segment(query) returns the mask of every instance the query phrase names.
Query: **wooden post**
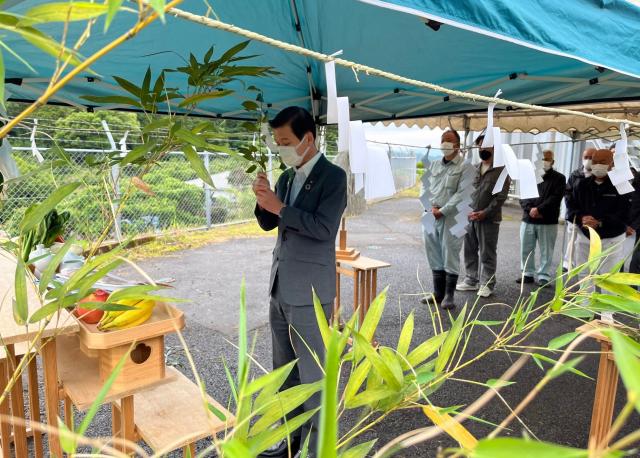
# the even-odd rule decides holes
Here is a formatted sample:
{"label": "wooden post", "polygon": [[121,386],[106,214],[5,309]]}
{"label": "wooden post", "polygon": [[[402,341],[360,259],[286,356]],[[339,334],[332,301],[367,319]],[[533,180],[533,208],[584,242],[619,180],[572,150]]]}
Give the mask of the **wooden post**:
{"label": "wooden post", "polygon": [[592,416],[590,432],[590,442],[599,449],[607,448],[608,444],[604,442],[611,428],[618,382],[618,370],[614,360],[610,356],[611,350],[611,346],[610,342],[600,341],[601,347],[601,351]]}
{"label": "wooden post", "polygon": [[339,248],[342,252],[343,251],[347,249],[347,237],[346,224],[346,220],[344,216],[343,216],[341,220],[341,229],[339,235]]}
{"label": "wooden post", "polygon": [[[41,422],[40,407],[40,402],[38,378],[36,358],[34,355],[29,362],[28,367],[29,393],[30,419],[31,422]],[[34,453],[36,458],[40,458],[43,457],[43,449],[42,432],[32,426],[31,428],[34,441]],[[26,355],[23,357],[29,357],[32,355]]]}
{"label": "wooden post", "polygon": [[121,434],[124,440],[132,442],[136,440],[135,433],[134,410],[134,400],[133,395],[129,395],[121,399]]}
{"label": "wooden post", "polygon": [[[11,438],[11,425],[9,417],[11,413],[10,410],[10,396],[6,396],[4,401],[0,406],[0,414],[4,417],[0,422],[0,435],[2,442],[2,458],[11,458],[11,450],[10,446]],[[0,388],[3,392],[9,381],[8,372],[8,363],[7,359],[0,359]]]}
{"label": "wooden post", "polygon": [[[59,415],[59,411],[60,401],[58,383],[57,355],[55,339],[51,338],[42,342],[41,352],[44,375],[44,381],[45,401],[47,418],[49,426],[56,428]],[[62,450],[59,435],[55,433],[48,433],[49,450],[50,456],[57,457],[62,457]]]}
{"label": "wooden post", "polygon": [[[14,420],[20,420],[24,421],[25,417],[24,412],[24,402],[22,378],[20,374],[16,380],[11,392],[11,404],[13,423],[13,433],[15,452],[17,458],[27,458],[28,454],[27,447],[26,428],[25,424]],[[16,357],[14,345],[6,345],[7,356],[9,363],[9,378],[15,373],[18,365],[18,361]]]}

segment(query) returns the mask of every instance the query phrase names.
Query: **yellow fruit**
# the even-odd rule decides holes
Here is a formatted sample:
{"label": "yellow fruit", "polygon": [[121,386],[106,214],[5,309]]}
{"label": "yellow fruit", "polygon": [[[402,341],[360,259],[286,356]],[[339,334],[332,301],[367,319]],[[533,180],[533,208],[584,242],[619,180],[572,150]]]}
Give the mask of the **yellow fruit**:
{"label": "yellow fruit", "polygon": [[148,320],[151,316],[156,303],[152,300],[143,300],[134,305],[138,308],[121,312],[120,314],[116,316],[110,321],[100,324],[98,329],[102,330],[126,328],[139,325]]}

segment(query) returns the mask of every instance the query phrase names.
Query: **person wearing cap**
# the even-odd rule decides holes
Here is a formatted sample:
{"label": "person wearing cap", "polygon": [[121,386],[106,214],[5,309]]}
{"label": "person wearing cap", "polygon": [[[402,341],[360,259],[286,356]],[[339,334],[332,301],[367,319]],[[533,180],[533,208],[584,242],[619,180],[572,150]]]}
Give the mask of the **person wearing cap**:
{"label": "person wearing cap", "polygon": [[[481,161],[477,167],[471,205],[472,211],[468,216],[469,222],[464,240],[465,280],[457,284],[456,289],[460,291],[477,291],[477,295],[485,298],[492,295],[496,284],[497,248],[500,224],[502,220],[502,207],[508,196],[511,181],[507,175],[501,190],[494,195],[493,190],[504,167],[494,167],[493,162],[494,147],[480,147],[479,153]],[[480,135],[475,142],[476,146],[481,146],[485,135]]]}
{"label": "person wearing cap", "polygon": [[[519,200],[523,211],[523,215],[520,230],[521,252],[521,266],[522,274],[516,281],[520,283],[532,283],[536,281],[539,286],[546,286],[551,280],[554,268],[552,262],[553,255],[557,234],[558,220],[560,212],[560,208],[566,185],[566,180],[564,175],[553,169],[554,159],[554,152],[546,149],[543,153],[543,181],[537,185],[539,197]],[[536,273],[535,260],[536,245],[539,245],[540,257],[540,265]],[[537,279],[533,278],[537,273]]]}
{"label": "person wearing cap", "polygon": [[455,289],[458,280],[460,265],[460,253],[464,239],[451,233],[451,229],[456,223],[455,218],[458,212],[457,205],[462,201],[464,192],[461,185],[464,172],[467,166],[460,152],[460,136],[455,130],[447,130],[442,135],[441,140],[442,160],[432,161],[429,165],[430,171],[429,189],[431,196],[431,212],[435,219],[435,227],[431,231],[424,230],[424,241],[427,260],[432,271],[434,290],[432,294],[422,300],[423,303],[431,303],[435,305],[439,305],[444,309],[451,309],[455,307],[454,297]]}
{"label": "person wearing cap", "polygon": [[598,272],[610,272],[621,259],[622,245],[626,237],[629,212],[629,205],[628,196],[620,194],[609,178],[608,173],[613,165],[613,152],[608,149],[600,149],[593,152],[591,169],[593,175],[580,181],[573,191],[569,219],[575,222],[578,229],[576,243],[577,259],[580,264],[586,263],[589,257],[590,245],[590,235],[589,228],[593,229],[601,239],[602,252],[608,252],[601,260]]}
{"label": "person wearing cap", "polygon": [[593,153],[596,151],[596,148],[586,148],[583,153],[581,165],[570,174],[566,184],[565,197],[565,220],[567,228],[567,240],[568,240],[563,259],[563,270],[566,271],[575,265],[576,254],[576,232],[577,228],[573,220],[570,219],[571,209],[573,204],[572,199],[573,190],[576,188],[580,181],[591,176],[591,169]]}

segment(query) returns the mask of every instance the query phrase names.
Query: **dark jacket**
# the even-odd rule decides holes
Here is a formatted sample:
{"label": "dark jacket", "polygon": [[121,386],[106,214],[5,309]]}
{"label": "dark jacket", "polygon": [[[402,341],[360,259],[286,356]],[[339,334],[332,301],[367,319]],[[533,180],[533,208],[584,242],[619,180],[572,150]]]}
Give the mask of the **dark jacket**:
{"label": "dark jacket", "polygon": [[570,174],[566,184],[565,197],[565,205],[566,207],[565,220],[569,222],[573,223],[569,216],[572,211],[572,207],[576,207],[573,203],[572,198],[573,191],[577,186],[580,181],[585,179],[584,170],[581,165],[578,169],[576,169]]}
{"label": "dark jacket", "polygon": [[[537,185],[538,189],[539,197],[535,198],[520,200],[520,204],[523,210],[523,214],[522,221],[531,224],[558,224],[561,202],[565,192],[566,184],[565,176],[553,169],[549,169],[543,176],[543,181]],[[529,213],[532,208],[537,208],[543,218],[530,218]]]}
{"label": "dark jacket", "polygon": [[484,222],[500,222],[502,219],[502,207],[508,196],[511,181],[508,175],[505,181],[502,190],[494,196],[493,189],[504,167],[490,168],[483,176],[481,173],[481,163],[476,166],[476,176],[474,182],[474,191],[472,195],[472,200],[470,205],[474,211],[486,211]]}
{"label": "dark jacket", "polygon": [[[347,203],[347,181],[345,171],[330,162],[323,156],[316,163],[292,205],[285,206],[280,216],[272,214],[256,205],[255,215],[261,228],[267,232],[278,227],[278,236],[273,255],[269,292],[272,292],[277,277],[282,287],[278,290],[283,301],[290,305],[312,305],[312,287],[323,304],[333,303],[336,293],[336,274],[335,241],[341,219]],[[283,203],[293,180],[293,170],[289,169],[281,175],[275,187],[275,192]]]}
{"label": "dark jacket", "polygon": [[631,194],[631,205],[630,210],[629,221],[628,225],[633,228],[636,232],[640,232],[640,173],[636,172],[635,171],[634,176],[632,183],[634,190]]}
{"label": "dark jacket", "polygon": [[607,176],[602,184],[597,184],[593,176],[592,176],[579,181],[572,194],[573,207],[568,218],[581,228],[584,235],[589,238],[589,230],[582,225],[582,217],[591,216],[600,221],[602,225],[595,229],[601,238],[612,238],[623,234],[626,230],[629,212],[629,205],[628,196],[619,194]]}

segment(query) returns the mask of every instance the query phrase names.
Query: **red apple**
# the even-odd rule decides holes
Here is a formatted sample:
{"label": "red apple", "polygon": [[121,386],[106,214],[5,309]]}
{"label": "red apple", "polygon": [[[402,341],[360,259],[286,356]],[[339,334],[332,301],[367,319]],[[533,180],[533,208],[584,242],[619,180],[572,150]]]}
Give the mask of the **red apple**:
{"label": "red apple", "polygon": [[[75,310],[75,314],[83,321],[88,324],[95,324],[99,322],[103,315],[105,311],[94,309],[87,309],[83,308],[78,305]],[[79,303],[92,302],[106,302],[110,294],[101,289],[97,289],[91,294],[83,299],[79,301]]]}

